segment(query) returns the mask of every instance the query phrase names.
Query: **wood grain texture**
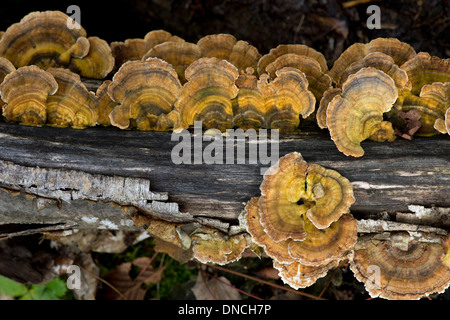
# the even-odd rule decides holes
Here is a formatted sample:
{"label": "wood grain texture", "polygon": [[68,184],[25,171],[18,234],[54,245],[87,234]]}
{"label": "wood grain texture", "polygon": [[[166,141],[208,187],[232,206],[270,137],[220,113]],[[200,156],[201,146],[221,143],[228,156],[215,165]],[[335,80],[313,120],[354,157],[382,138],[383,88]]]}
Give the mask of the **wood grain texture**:
{"label": "wood grain texture", "polygon": [[[99,127],[80,130],[46,127],[38,128],[0,122],[0,160],[28,167],[77,170],[88,174],[137,178],[151,180],[151,192],[168,194],[167,201],[178,204],[180,212],[187,213],[187,222],[193,221],[190,217],[211,219],[236,225],[238,217],[249,198],[260,195],[259,188],[263,178],[259,171],[263,164],[187,164],[175,165],[171,159],[171,150],[179,141],[171,141],[171,132],[145,132]],[[347,157],[338,151],[326,130],[319,131],[316,127],[306,127],[298,134],[285,136],[280,135],[279,153],[280,157],[290,152],[300,152],[308,163],[314,163],[336,170],[352,182],[356,200],[350,211],[357,218],[370,218],[382,213],[408,212],[408,205],[450,207],[450,139],[443,135],[427,138],[418,137],[411,141],[400,138],[390,144],[367,141],[361,143],[366,152],[362,158]],[[3,204],[0,208],[0,223],[6,223],[7,210]],[[203,142],[204,148],[210,142]]]}

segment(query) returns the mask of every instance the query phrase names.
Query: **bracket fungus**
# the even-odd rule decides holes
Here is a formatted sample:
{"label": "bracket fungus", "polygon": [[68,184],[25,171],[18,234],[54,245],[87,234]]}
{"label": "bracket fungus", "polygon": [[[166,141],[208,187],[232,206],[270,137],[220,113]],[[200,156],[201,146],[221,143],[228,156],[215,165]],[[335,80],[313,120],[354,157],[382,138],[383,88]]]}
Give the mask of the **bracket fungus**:
{"label": "bracket fungus", "polygon": [[67,69],[59,68],[50,68],[46,71],[53,76],[58,85],[58,90],[52,95],[48,96],[47,101],[47,125],[58,127],[66,127],[70,126],[76,129],[83,129],[92,126],[96,126],[98,115],[96,108],[96,102],[95,95],[89,91],[81,81],[79,75],[74,73]]}
{"label": "bracket fungus", "polygon": [[47,110],[46,106],[47,96],[55,94],[58,88],[58,84],[51,74],[35,66],[24,66],[8,74],[0,86],[0,92],[2,99],[6,104],[2,107],[3,115],[8,121],[17,122],[24,125],[37,126],[44,126],[47,120]]}
{"label": "bracket fungus", "polygon": [[216,58],[201,58],[190,65],[186,70],[186,79],[188,80],[183,86],[180,93],[180,98],[176,101],[175,106],[181,113],[181,127],[186,128],[194,124],[194,121],[201,121],[204,129],[216,129],[223,131],[232,127],[233,114],[232,99],[236,97],[238,93],[238,89],[235,82],[238,77],[238,70],[231,64],[225,60],[220,60]]}
{"label": "bracket fungus", "polygon": [[[335,171],[323,168],[315,164],[308,165],[297,152],[281,157],[278,164],[271,167],[266,173],[261,188],[261,196],[251,198],[245,206],[244,225],[251,236],[252,242],[263,248],[265,253],[273,259],[274,265],[283,281],[294,288],[305,287],[311,285],[319,278],[325,276],[328,270],[336,266],[348,253],[356,242],[357,238],[357,227],[356,220],[348,213],[349,207],[354,201],[351,185],[348,180],[342,177]],[[322,218],[327,217],[328,222],[318,229],[310,218],[317,221],[317,217]],[[328,214],[321,215],[324,211]]]}
{"label": "bracket fungus", "polygon": [[183,39],[168,32],[164,30],[153,30],[149,32],[144,36],[145,48],[145,53],[147,52],[157,45],[166,42],[184,42],[184,39]]}
{"label": "bracket fungus", "polygon": [[81,58],[74,57],[70,61],[69,68],[73,71],[78,73],[84,77],[98,79],[102,79],[106,77],[113,69],[115,64],[113,54],[112,56],[111,48],[108,43],[104,40],[97,37],[89,37],[88,39],[90,46],[89,53],[85,57]]}
{"label": "bracket fungus", "polygon": [[355,278],[364,283],[371,297],[378,297],[395,300],[411,300],[442,292],[450,285],[450,268],[441,261],[444,253],[444,247],[441,238],[437,237],[438,241],[427,241],[412,237],[408,232],[398,231],[385,234],[366,234],[359,237],[350,259],[350,269],[354,272]]}
{"label": "bracket fungus", "polygon": [[115,73],[120,67],[124,63],[128,61],[141,60],[145,53],[147,52],[146,47],[146,41],[143,39],[135,38],[133,39],[127,39],[123,42],[115,41],[110,43],[111,52],[115,62],[115,65],[112,71]]}
{"label": "bracket fungus", "polygon": [[110,126],[111,122],[109,116],[109,115],[118,103],[112,100],[108,93],[108,88],[112,81],[110,80],[105,80],[97,89],[95,96],[96,96],[96,108],[98,115],[97,124],[104,126]]}
{"label": "bracket fungus", "polygon": [[[0,57],[0,84],[1,84],[6,76],[7,75],[10,73],[15,71],[16,69],[12,63],[8,60],[4,58]],[[4,103],[1,99],[0,101],[0,106],[1,108],[4,104]]]}
{"label": "bracket fungus", "polygon": [[391,57],[396,65],[400,66],[410,59],[412,59],[416,54],[415,50],[408,44],[394,38],[378,38],[366,43],[356,43],[347,48],[334,63],[332,68],[330,70],[329,75],[338,83],[340,77],[352,64],[364,59],[368,55],[371,53],[381,53]]}
{"label": "bracket fungus", "polygon": [[68,28],[67,23],[70,18],[62,12],[58,11],[45,11],[43,12],[33,12],[23,17],[21,21],[10,26],[5,32],[0,41],[0,56],[4,57],[11,61],[17,68],[29,65],[36,65],[44,69],[51,67],[63,65],[67,66],[72,57],[82,58],[87,55],[90,49],[89,44],[86,38],[86,32],[77,22],[75,28]]}
{"label": "bracket fungus", "polygon": [[266,113],[266,128],[277,129],[281,132],[288,133],[292,132],[299,126],[300,120],[300,115],[305,119],[314,112],[316,100],[312,92],[308,90],[308,82],[305,76],[302,72],[294,68],[286,67],[276,71],[276,77],[273,81],[269,81],[268,75],[261,75],[258,85],[263,94]]}
{"label": "bracket fungus", "polygon": [[394,137],[393,132],[392,124],[388,123],[383,123],[383,113],[388,112],[392,107],[398,96],[398,92],[393,79],[381,71],[373,68],[364,68],[354,74],[350,75],[343,85],[341,94],[334,97],[328,105],[326,113],[327,114],[326,123],[332,139],[335,143],[338,149],[346,155],[350,155],[356,157],[361,157],[364,153],[361,142],[373,136],[375,140],[379,139],[380,130],[386,131],[380,135],[387,138]]}
{"label": "bracket fungus", "polygon": [[258,80],[254,74],[254,68],[247,68],[245,72],[241,72],[235,83],[239,90],[237,97],[233,101],[233,126],[244,130],[251,129],[257,129],[265,127],[265,118],[266,112],[263,94],[258,85]]}
{"label": "bracket fungus", "polygon": [[178,111],[173,109],[173,105],[178,98],[181,85],[177,77],[175,70],[166,62],[157,58],[151,58],[146,61],[129,61],[122,65],[118,72],[114,75],[113,80],[108,87],[108,93],[112,100],[118,104],[114,107],[109,116],[112,125],[125,129],[131,127],[135,127],[141,130],[154,130],[165,131],[173,128],[178,127],[179,117]]}
{"label": "bracket fungus", "polygon": [[201,51],[199,47],[195,44],[189,42],[181,41],[168,41],[159,44],[150,49],[143,57],[142,60],[144,61],[151,57],[154,57],[162,59],[172,65],[172,66],[176,71],[178,75],[179,79],[182,84],[186,82],[186,78],[185,73],[187,68],[194,62],[201,58]]}
{"label": "bracket fungus", "polygon": [[208,35],[200,39],[197,44],[201,51],[202,57],[214,57],[226,60],[235,66],[240,71],[244,71],[249,67],[256,70],[257,64],[261,56],[257,48],[251,45],[247,41],[238,40],[233,36],[229,34],[211,34],[213,35]]}
{"label": "bracket fungus", "polygon": [[354,203],[353,190],[349,181],[334,170],[324,168],[315,164],[308,165],[302,158],[299,153],[291,153],[279,159],[277,165],[269,168],[260,187],[261,197],[259,202],[261,214],[261,223],[268,234],[275,242],[289,239],[298,240],[304,240],[306,235],[304,222],[301,217],[305,215],[316,227],[321,229],[329,227],[332,223],[338,220],[341,216],[349,211],[349,207]]}

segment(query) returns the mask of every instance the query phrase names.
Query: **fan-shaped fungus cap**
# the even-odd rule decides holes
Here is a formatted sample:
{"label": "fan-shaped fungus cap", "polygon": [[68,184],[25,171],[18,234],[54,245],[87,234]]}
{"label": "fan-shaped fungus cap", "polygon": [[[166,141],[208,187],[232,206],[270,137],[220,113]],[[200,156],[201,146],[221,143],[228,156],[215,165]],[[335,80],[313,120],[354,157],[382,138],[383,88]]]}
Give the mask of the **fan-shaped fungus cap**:
{"label": "fan-shaped fungus cap", "polygon": [[[0,83],[2,83],[6,75],[16,70],[16,69],[12,63],[8,60],[4,58],[0,57]],[[4,105],[4,103],[1,99],[0,102],[0,107]]]}
{"label": "fan-shaped fungus cap", "polygon": [[233,111],[232,108],[232,99],[236,97],[238,93],[238,89],[235,84],[238,74],[236,67],[224,60],[220,60],[216,58],[201,58],[190,65],[186,70],[186,78],[188,81],[181,90],[179,100],[174,104],[181,114],[182,127],[186,128],[194,124],[194,121],[201,121],[205,129],[217,129],[223,131],[232,126]]}
{"label": "fan-shaped fungus cap", "polygon": [[290,286],[296,290],[300,288],[304,288],[310,286],[316,282],[320,278],[324,277],[330,269],[334,268],[338,266],[339,262],[338,260],[334,260],[325,265],[317,266],[305,266],[298,262],[287,264],[283,264],[278,262],[274,259],[273,264],[274,268],[278,270],[282,281]]}
{"label": "fan-shaped fungus cap", "polygon": [[112,82],[108,87],[108,93],[112,100],[118,104],[109,115],[112,125],[125,129],[129,127],[136,127],[140,130],[169,130],[160,126],[161,117],[170,113],[173,109],[173,105],[178,98],[181,85],[177,77],[175,70],[166,62],[160,59],[152,58],[145,61],[130,61],[125,63],[114,76]]}
{"label": "fan-shaped fungus cap", "polygon": [[69,68],[73,71],[79,73],[81,76],[89,78],[102,79],[106,77],[112,70],[114,66],[114,58],[111,51],[110,47],[106,41],[97,37],[89,37],[88,39],[90,46],[89,53],[85,57],[81,58],[77,58],[75,57],[70,60],[70,64]]}
{"label": "fan-shaped fungus cap", "polygon": [[179,79],[182,84],[186,82],[185,70],[194,62],[201,58],[201,51],[199,47],[195,44],[183,41],[167,41],[169,42],[164,42],[155,46],[151,49],[143,56],[142,60],[145,60],[151,57],[156,57],[162,59],[172,65],[172,66],[176,71],[178,75]]}
{"label": "fan-shaped fungus cap", "polygon": [[50,68],[46,71],[53,76],[58,85],[58,90],[52,95],[48,96],[47,101],[47,124],[51,126],[60,127],[66,127],[70,126],[76,129],[83,129],[89,126],[95,126],[98,118],[95,96],[89,91],[81,81],[79,75],[74,73],[69,70],[60,68]]}
{"label": "fan-shaped fungus cap", "polygon": [[96,90],[96,108],[98,115],[97,124],[104,126],[110,126],[111,122],[109,116],[109,115],[118,103],[113,101],[108,94],[108,88],[112,80],[105,80],[100,87]]}
{"label": "fan-shaped fungus cap", "polygon": [[4,57],[11,61],[17,68],[33,64],[45,69],[54,66],[62,65],[66,66],[72,57],[76,57],[81,58],[88,54],[89,48],[89,44],[86,38],[86,31],[78,24],[73,29],[67,28],[67,22],[70,18],[65,14],[59,11],[46,11],[44,12],[33,12],[25,16],[21,21],[10,26],[6,31],[0,41],[0,56]]}
{"label": "fan-shaped fungus cap", "polygon": [[327,113],[327,109],[329,104],[333,99],[336,96],[341,94],[342,92],[340,88],[330,88],[324,92],[322,97],[319,103],[319,106],[316,113],[316,119],[318,126],[322,129],[328,128],[327,127],[326,121]]}
{"label": "fan-shaped fungus cap", "polygon": [[295,262],[295,259],[290,256],[288,249],[288,245],[290,240],[285,240],[277,242],[273,240],[268,236],[260,222],[259,203],[259,197],[252,197],[247,203],[245,209],[246,212],[244,217],[245,221],[246,228],[251,236],[253,242],[262,247],[267,255],[280,263],[286,264]]}
{"label": "fan-shaped fungus cap", "polygon": [[328,104],[327,113],[327,125],[329,129],[331,137],[340,151],[347,155],[358,157],[362,156],[364,151],[359,143],[374,135],[380,130],[380,124],[383,120],[383,113],[389,111],[396,100],[398,95],[397,89],[393,80],[382,71],[372,68],[364,68],[354,74],[350,75],[342,87],[342,94],[334,97],[332,101]]}
{"label": "fan-shaped fungus cap", "polygon": [[[372,297],[379,297],[387,299],[418,299],[433,293],[442,292],[450,285],[450,269],[443,264],[441,260],[444,250],[442,243],[434,243],[420,242],[416,240],[409,240],[409,234],[405,232],[397,233],[393,232],[388,239],[378,240],[375,236],[369,235],[360,236],[354,248],[353,256],[350,260],[350,267],[357,279],[365,284],[366,289]],[[396,245],[399,240],[395,238],[400,238],[402,245],[406,240],[408,246]]]}
{"label": "fan-shaped fungus cap", "polygon": [[233,126],[246,130],[251,128],[258,129],[265,126],[265,115],[266,111],[265,106],[265,100],[261,91],[257,84],[258,80],[256,76],[252,74],[255,71],[251,68],[248,68],[245,73],[240,74],[235,83],[239,90],[237,97],[233,101]]}
{"label": "fan-shaped fungus cap", "polygon": [[392,57],[396,65],[400,66],[407,61],[415,56],[416,54],[415,50],[408,44],[400,41],[394,38],[377,38],[365,44],[361,43],[356,43],[347,48],[334,63],[329,73],[330,76],[338,83],[340,75],[352,64],[362,59],[369,54],[376,52],[383,53]]}
{"label": "fan-shaped fungus cap", "polygon": [[249,67],[256,69],[258,61],[261,56],[258,50],[247,42],[242,40],[238,41],[235,37],[229,34],[215,34],[211,35],[208,35],[200,39],[197,44],[201,51],[203,57],[215,57],[219,59],[225,59],[236,67],[240,71],[244,71]]}
{"label": "fan-shaped fungus cap", "polygon": [[114,41],[110,43],[111,51],[115,61],[115,65],[112,71],[113,72],[117,71],[124,62],[136,60],[141,60],[145,53],[147,52],[146,47],[146,43],[144,39],[134,38],[136,39],[127,39],[123,42]]}
{"label": "fan-shaped fungus cap", "polygon": [[349,214],[345,214],[325,229],[317,229],[310,220],[304,218],[304,227],[307,237],[302,241],[291,241],[288,246],[288,250],[291,256],[299,262],[305,265],[318,266],[327,264],[333,261],[342,259],[351,248],[355,245],[357,238],[357,227],[356,220]]}
{"label": "fan-shaped fungus cap", "polygon": [[447,265],[447,268],[450,268],[450,236],[448,236],[446,240],[445,240],[443,244],[444,248],[444,253],[441,257],[441,260],[446,267]]}
{"label": "fan-shaped fungus cap", "polygon": [[266,128],[276,129],[286,133],[292,132],[298,127],[300,120],[300,115],[305,118],[312,114],[315,109],[315,97],[308,89],[308,82],[305,76],[301,71],[290,67],[286,67],[276,71],[276,78],[269,83],[267,75],[261,75],[257,85],[263,93],[265,101],[266,117]]}
{"label": "fan-shaped fungus cap", "polygon": [[294,54],[300,56],[304,56],[310,58],[314,60],[319,64],[321,71],[325,73],[328,69],[326,60],[323,54],[308,46],[299,44],[289,44],[287,45],[279,45],[278,47],[271,49],[269,53],[261,57],[258,62],[257,69],[259,76],[267,72],[266,67],[273,62],[278,58],[286,54]]}
{"label": "fan-shaped fungus cap", "polygon": [[145,46],[145,52],[147,52],[154,47],[159,44],[166,42],[184,42],[184,40],[183,39],[168,32],[164,30],[152,30],[146,34],[144,38]]}
{"label": "fan-shaped fungus cap", "polygon": [[54,94],[58,88],[58,84],[51,74],[35,66],[26,66],[18,69],[8,74],[0,86],[0,92],[2,99],[6,104],[3,107],[3,116],[9,121],[18,122],[24,125],[43,126],[47,119],[46,102],[48,96]]}
{"label": "fan-shaped fungus cap", "polygon": [[268,235],[276,242],[289,239],[304,241],[306,237],[304,218],[306,215],[319,228],[326,228],[339,219],[343,214],[347,213],[350,206],[354,201],[352,187],[348,180],[332,170],[323,168],[315,164],[309,165],[304,161],[299,153],[291,153],[279,159],[277,164],[269,168],[260,187],[261,195],[259,202],[260,210],[260,221]]}
{"label": "fan-shaped fungus cap", "polygon": [[324,92],[332,87],[332,80],[330,76],[323,71],[322,72],[321,65],[316,60],[310,57],[291,53],[289,54],[285,54],[279,57],[274,61],[267,65],[266,70],[273,79],[276,71],[284,67],[291,67],[302,71],[305,75],[308,82],[308,89],[314,94],[316,101],[320,101]]}
{"label": "fan-shaped fungus cap", "polygon": [[234,235],[229,237],[218,231],[210,228],[202,228],[204,229],[192,235],[192,250],[194,258],[203,263],[214,263],[222,265],[235,261],[241,258],[244,251],[248,246],[248,236],[244,233]]}

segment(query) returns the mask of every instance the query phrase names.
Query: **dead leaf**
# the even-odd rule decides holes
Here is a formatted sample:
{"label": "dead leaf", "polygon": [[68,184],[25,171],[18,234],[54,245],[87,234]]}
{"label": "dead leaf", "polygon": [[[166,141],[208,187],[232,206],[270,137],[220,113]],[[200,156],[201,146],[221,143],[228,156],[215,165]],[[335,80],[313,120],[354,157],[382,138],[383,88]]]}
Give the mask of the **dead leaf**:
{"label": "dead leaf", "polygon": [[280,279],[279,272],[278,270],[272,267],[265,267],[258,271],[257,274],[267,279],[271,279],[276,280]]}
{"label": "dead leaf", "polygon": [[216,279],[210,278],[205,274],[201,272],[199,272],[196,283],[192,289],[193,292],[197,300],[241,300],[241,297],[238,291],[233,287],[228,279],[222,276]]}
{"label": "dead leaf", "polygon": [[405,139],[412,140],[412,139],[414,135],[420,128],[422,124],[419,120],[421,117],[421,115],[419,111],[415,109],[413,109],[407,112],[397,111],[398,116],[403,120],[405,124],[405,128],[402,130],[396,128],[395,130],[396,134],[400,136]]}
{"label": "dead leaf", "polygon": [[[162,274],[166,266],[156,269],[155,270],[151,264],[154,258],[144,257],[139,257],[132,262],[123,263],[119,265],[112,271],[108,273],[104,279],[112,288],[109,286],[102,290],[101,299],[114,300],[118,300],[122,299],[127,300],[143,300],[145,296],[146,291],[143,287],[152,283],[158,283],[161,279]],[[139,268],[141,270],[134,280],[130,275],[133,265]]]}

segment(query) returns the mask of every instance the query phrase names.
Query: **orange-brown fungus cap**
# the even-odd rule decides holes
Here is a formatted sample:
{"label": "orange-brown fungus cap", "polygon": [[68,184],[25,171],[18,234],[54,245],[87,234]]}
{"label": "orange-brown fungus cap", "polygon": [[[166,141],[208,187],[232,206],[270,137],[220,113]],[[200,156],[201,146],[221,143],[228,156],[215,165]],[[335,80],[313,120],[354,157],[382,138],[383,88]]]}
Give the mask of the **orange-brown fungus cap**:
{"label": "orange-brown fungus cap", "polygon": [[58,90],[58,85],[53,76],[49,73],[44,71],[36,66],[22,67],[10,73],[5,77],[3,82],[0,86],[0,92],[2,99],[6,104],[3,107],[3,116],[9,121],[18,122],[23,125],[40,126],[44,126],[47,119],[46,102],[48,96],[53,94]]}
{"label": "orange-brown fungus cap", "polygon": [[120,67],[124,63],[128,61],[141,60],[147,51],[146,50],[146,43],[144,39],[134,38],[136,39],[127,39],[123,42],[119,42],[115,41],[110,43],[111,51],[115,61],[115,65],[113,71],[116,72]]}
{"label": "orange-brown fungus cap", "polygon": [[328,104],[327,113],[327,124],[332,139],[340,151],[347,155],[359,157],[365,153],[360,144],[360,143],[375,134],[380,128],[380,124],[383,120],[383,113],[389,111],[399,95],[393,79],[381,71],[373,68],[364,68],[354,74],[350,75],[342,87],[342,94],[337,96]]}
{"label": "orange-brown fungus cap", "polygon": [[312,222],[304,217],[304,229],[306,233],[306,238],[302,241],[291,241],[288,246],[289,254],[299,262],[305,265],[315,266],[324,265],[336,260],[341,260],[354,245],[357,239],[357,227],[356,220],[349,214],[345,214],[338,220],[325,229],[317,229]]}
{"label": "orange-brown fungus cap", "polygon": [[302,158],[299,153],[291,153],[279,159],[277,164],[269,168],[260,187],[261,195],[259,202],[260,210],[260,221],[269,237],[276,242],[290,239],[303,241],[307,236],[305,229],[305,217],[309,218],[319,228],[326,228],[348,211],[350,206],[354,201],[352,188],[348,180],[332,170],[323,168],[315,164],[308,165]]}
{"label": "orange-brown fungus cap", "polygon": [[241,73],[235,83],[239,90],[237,97],[233,101],[233,126],[245,130],[253,128],[254,129],[258,129],[265,126],[265,117],[266,111],[265,106],[265,102],[262,91],[260,89],[257,84],[258,80],[256,76],[252,73],[255,71],[251,68],[248,68],[245,73]]}
{"label": "orange-brown fungus cap", "polygon": [[342,176],[336,171],[322,167],[316,164],[309,164],[307,173],[305,201],[313,201],[314,205],[307,211],[306,215],[315,226],[320,229],[326,228],[339,219],[344,214],[349,212],[349,208],[354,202],[353,190],[350,181],[346,178]]}
{"label": "orange-brown fungus cap", "polygon": [[258,63],[257,69],[259,76],[267,72],[266,67],[273,62],[278,58],[286,54],[293,54],[306,57],[311,58],[318,62],[320,66],[321,71],[325,73],[328,69],[326,60],[323,54],[308,46],[299,44],[290,44],[286,45],[279,45],[278,47],[271,49],[269,53],[261,57]]}
{"label": "orange-brown fungus cap", "polygon": [[329,74],[337,83],[341,74],[354,63],[363,59],[369,54],[377,52],[391,56],[394,62],[398,66],[400,66],[407,61],[416,55],[415,50],[408,44],[393,38],[377,38],[365,44],[361,43],[356,43],[347,48],[334,63],[332,68]]}
{"label": "orange-brown fungus cap", "polygon": [[266,70],[273,79],[276,71],[284,67],[291,67],[302,71],[305,75],[309,83],[308,88],[314,95],[317,101],[320,101],[324,92],[332,87],[332,78],[322,70],[320,64],[314,59],[310,57],[290,53],[292,54],[284,54],[268,65],[267,64]]}
{"label": "orange-brown fungus cap", "polygon": [[295,262],[295,259],[291,257],[288,251],[288,244],[290,240],[285,240],[276,242],[268,236],[260,222],[259,203],[259,197],[252,197],[248,202],[245,208],[246,212],[245,217],[245,223],[247,230],[250,234],[253,242],[262,247],[267,255],[277,261],[281,263],[291,263]]}
{"label": "orange-brown fungus cap", "polygon": [[194,258],[203,263],[214,263],[222,265],[241,259],[243,251],[248,247],[248,242],[247,237],[249,236],[244,233],[232,236],[227,236],[216,230],[209,228],[203,228],[203,230],[192,235],[192,250]]}
{"label": "orange-brown fungus cap", "polygon": [[282,281],[290,286],[296,290],[300,288],[304,288],[310,286],[316,282],[320,278],[326,276],[327,272],[331,269],[338,266],[339,261],[335,260],[330,262],[327,264],[319,266],[306,266],[298,262],[287,264],[283,264],[278,262],[274,260],[273,263],[274,268],[278,270]]}
{"label": "orange-brown fungus cap", "polygon": [[175,36],[168,32],[164,30],[154,30],[147,33],[144,38],[145,44],[145,52],[147,52],[154,47],[159,44],[166,42],[184,42],[184,41],[181,37]]}
{"label": "orange-brown fungus cap", "polygon": [[304,74],[297,69],[286,67],[276,71],[276,78],[269,83],[267,75],[262,75],[258,82],[258,86],[264,95],[266,115],[266,128],[277,129],[284,133],[291,133],[298,127],[300,120],[300,115],[305,118],[312,114],[315,109],[315,97],[308,89],[308,82]]}
{"label": "orange-brown fungus cap", "polygon": [[229,34],[213,34],[201,38],[197,43],[201,51],[203,57],[215,57],[219,59],[225,59],[236,67],[240,71],[244,71],[249,67],[256,69],[258,61],[261,56],[256,48],[245,41],[239,41],[233,36]]}
{"label": "orange-brown fungus cap", "polygon": [[67,28],[67,22],[69,18],[66,14],[58,11],[46,11],[44,12],[33,12],[25,16],[21,21],[10,26],[6,31],[0,41],[0,56],[4,57],[11,61],[17,68],[29,65],[36,65],[45,69],[54,66],[66,66],[72,57],[77,57],[81,58],[87,54],[89,49],[89,44],[86,39],[86,31],[79,25],[71,29]]}
{"label": "orange-brown fungus cap", "polygon": [[175,70],[166,62],[160,59],[152,58],[145,61],[130,61],[125,63],[114,76],[112,83],[108,87],[108,93],[112,100],[118,104],[109,115],[112,125],[125,129],[130,127],[135,127],[141,130],[159,130],[164,131],[172,128],[161,126],[161,118],[163,118],[173,110],[173,105],[178,98],[181,85],[177,77]]}
{"label": "orange-brown fungus cap", "polygon": [[110,126],[111,122],[109,116],[109,115],[118,103],[113,101],[108,94],[108,88],[112,80],[105,80],[100,87],[96,90],[96,108],[98,115],[97,124],[104,126]]}
{"label": "orange-brown fungus cap", "polygon": [[87,89],[81,81],[79,75],[74,73],[69,70],[60,68],[49,68],[47,71],[53,76],[58,84],[58,90],[47,98],[47,124],[51,126],[60,127],[66,127],[70,126],[76,129],[83,129],[90,126],[95,126],[98,118],[95,96]]}
{"label": "orange-brown fungus cap", "polygon": [[[356,278],[365,284],[366,289],[372,297],[378,297],[395,300],[417,299],[434,293],[443,292],[450,284],[450,269],[442,263],[441,258],[444,253],[444,247],[442,243],[428,242],[420,242],[416,240],[408,240],[410,236],[407,232],[394,233],[386,240],[379,240],[370,235],[360,236],[354,248],[353,256],[350,261],[350,268],[354,273]],[[402,238],[401,242],[408,241],[407,247],[396,245],[395,237]]]}
{"label": "orange-brown fungus cap", "polygon": [[70,64],[69,68],[73,71],[80,74],[81,76],[89,78],[102,79],[106,77],[110,73],[114,67],[115,62],[109,44],[104,40],[97,37],[89,37],[88,39],[90,46],[89,53],[85,57],[81,58],[77,58],[75,57],[70,60]]}
{"label": "orange-brown fungus cap", "polygon": [[199,47],[195,44],[187,42],[181,41],[176,42],[172,41],[168,41],[157,45],[152,48],[144,55],[142,59],[145,60],[151,57],[156,57],[162,59],[172,65],[172,66],[176,71],[178,75],[179,79],[182,84],[186,82],[185,70],[194,62],[201,58],[201,51]]}
{"label": "orange-brown fungus cap", "polygon": [[217,129],[223,131],[232,126],[233,113],[232,104],[232,99],[236,97],[238,92],[235,82],[238,77],[238,70],[233,65],[226,61],[215,58],[201,58],[189,66],[186,70],[186,79],[189,81],[182,87],[179,100],[174,104],[181,113],[182,128],[186,128],[194,124],[194,121],[201,121],[204,129]]}
{"label": "orange-brown fungus cap", "polygon": [[[6,75],[16,70],[16,69],[12,63],[8,60],[4,58],[0,57],[0,83],[2,83]],[[4,104],[4,103],[1,99],[0,101],[0,106],[1,108]]]}
{"label": "orange-brown fungus cap", "polygon": [[319,106],[316,113],[316,119],[318,126],[322,129],[323,129],[327,128],[326,119],[326,114],[329,103],[333,100],[334,97],[341,94],[342,92],[340,88],[330,88],[324,92],[322,97],[319,103]]}
{"label": "orange-brown fungus cap", "polygon": [[449,235],[445,241],[444,241],[443,245],[444,249],[444,253],[441,257],[441,260],[446,267],[449,268],[450,268],[450,237]]}

